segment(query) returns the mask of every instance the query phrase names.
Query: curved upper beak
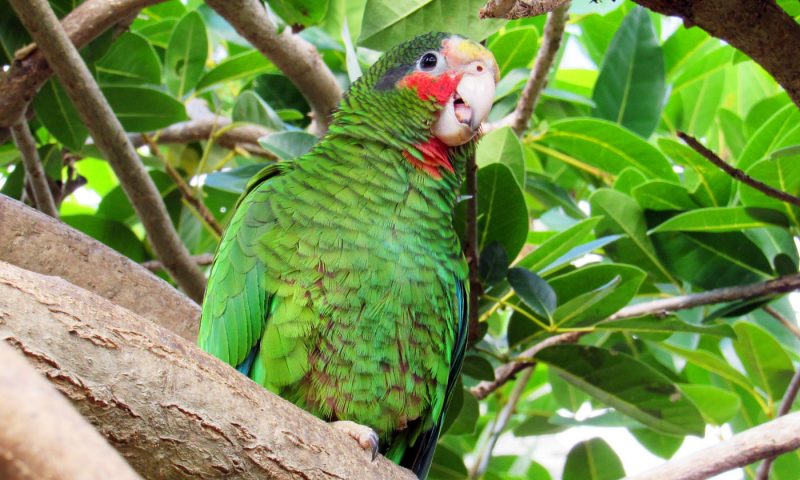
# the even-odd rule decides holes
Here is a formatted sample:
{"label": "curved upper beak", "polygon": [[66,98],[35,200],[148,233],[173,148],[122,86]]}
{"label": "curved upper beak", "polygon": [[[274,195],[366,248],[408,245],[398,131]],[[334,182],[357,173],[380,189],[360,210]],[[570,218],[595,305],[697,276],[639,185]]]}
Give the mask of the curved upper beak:
{"label": "curved upper beak", "polygon": [[444,41],[443,52],[447,60],[449,69],[462,76],[460,80],[453,98],[449,99],[432,128],[432,133],[449,146],[457,146],[465,143],[473,137],[490,112],[494,100],[496,84],[499,80],[499,69],[491,52],[476,42],[458,37],[452,37]]}

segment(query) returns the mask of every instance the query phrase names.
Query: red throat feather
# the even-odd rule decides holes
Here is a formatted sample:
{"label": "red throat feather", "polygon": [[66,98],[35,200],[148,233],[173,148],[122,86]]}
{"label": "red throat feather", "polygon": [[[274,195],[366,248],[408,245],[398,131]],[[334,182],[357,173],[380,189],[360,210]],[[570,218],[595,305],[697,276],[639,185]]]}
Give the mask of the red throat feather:
{"label": "red throat feather", "polygon": [[413,145],[417,152],[412,153],[407,150],[402,151],[403,155],[414,167],[427,173],[437,180],[442,178],[441,168],[453,173],[454,171],[448,153],[448,146],[436,137],[432,137],[424,143]]}

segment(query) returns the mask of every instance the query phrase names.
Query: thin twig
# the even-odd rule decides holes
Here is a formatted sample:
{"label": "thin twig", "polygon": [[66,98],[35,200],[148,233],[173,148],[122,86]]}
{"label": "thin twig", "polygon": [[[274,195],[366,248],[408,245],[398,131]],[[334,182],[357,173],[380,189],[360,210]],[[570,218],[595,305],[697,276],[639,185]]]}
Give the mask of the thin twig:
{"label": "thin twig", "polygon": [[684,132],[679,131],[676,135],[680,138],[696,151],[712,163],[721,169],[730,176],[739,181],[748,185],[755,189],[760,191],[766,195],[787,203],[800,207],[800,198],[783,191],[774,188],[747,175],[745,172],[730,165],[713,152],[701,144],[698,140]]}
{"label": "thin twig", "polygon": [[223,229],[212,213],[204,203],[194,195],[194,191],[185,181],[180,174],[169,162],[163,155],[158,146],[150,136],[146,135],[141,135],[151,151],[160,161],[164,165],[166,172],[175,183],[179,190],[184,200],[196,210],[202,219],[212,230],[218,237],[222,237]]}
{"label": "thin twig", "polygon": [[466,239],[465,252],[469,269],[469,301],[468,305],[469,327],[469,337],[470,342],[478,341],[480,334],[479,311],[479,299],[482,292],[482,286],[480,282],[478,268],[479,264],[477,222],[477,194],[477,167],[474,154],[467,159],[466,166],[466,188],[468,197],[466,207],[467,211],[466,218]]}
{"label": "thin twig", "polygon": [[549,74],[562,41],[571,0],[567,0],[549,14],[545,27],[542,45],[538,50],[534,66],[514,111],[499,121],[486,126],[487,130],[509,125],[519,137],[528,127],[529,122],[538,102],[542,92],[546,85]]}
{"label": "thin twig", "polygon": [[[793,376],[782,401],[779,409],[777,415],[779,417],[786,415],[790,412],[793,404],[800,390],[800,369],[798,369]],[[771,466],[776,457],[770,457],[765,459],[758,469],[756,476],[756,480],[768,480]]]}
{"label": "thin twig", "polygon": [[800,328],[796,324],[792,322],[769,305],[763,306],[763,310],[777,320],[796,336],[800,339]]}
{"label": "thin twig", "polygon": [[491,432],[469,473],[469,479],[479,479],[485,473],[492,455],[493,450],[499,438],[505,430],[512,416],[516,410],[517,405],[535,369],[531,368],[523,372],[517,380],[507,402],[494,421]]}
{"label": "thin twig", "polygon": [[[763,282],[733,287],[726,287],[692,295],[685,295],[633,305],[622,309],[615,314],[609,317],[609,321],[638,317],[651,314],[658,315],[664,315],[675,311],[736,300],[740,300],[790,292],[794,290],[800,289],[800,273]],[[484,398],[511,379],[517,373],[535,364],[534,358],[536,354],[545,348],[555,345],[575,342],[590,331],[573,331],[550,337],[531,347],[519,355],[517,360],[501,366],[495,370],[495,381],[484,381],[471,388],[471,393],[479,400]]]}
{"label": "thin twig", "polygon": [[57,208],[38,154],[35,141],[29,129],[26,121],[21,116],[20,120],[11,127],[11,132],[15,143],[20,153],[25,169],[26,177],[31,186],[33,193],[33,197],[37,209],[50,216],[56,218],[59,216]]}
{"label": "thin twig", "polygon": [[800,447],[800,437],[797,433],[800,429],[800,412],[796,412],[762,424],[737,434],[727,440],[684,457],[669,461],[660,466],[641,474],[630,476],[627,480],[702,480],[732,469],[750,464],[759,460],[794,450]]}
{"label": "thin twig", "polygon": [[11,4],[22,23],[30,33],[52,69],[56,73],[84,123],[115,173],[142,223],[157,256],[181,288],[198,303],[202,300],[206,282],[204,275],[191,259],[188,251],[181,241],[173,225],[158,191],[116,117],[84,62],[62,27],[46,0],[10,0]]}
{"label": "thin twig", "polygon": [[[213,261],[214,255],[210,253],[206,253],[198,255],[193,255],[192,258],[195,263],[199,266],[206,266],[210,265]],[[164,268],[161,262],[157,260],[149,260],[141,263],[141,265],[145,268],[154,273],[164,270]]]}

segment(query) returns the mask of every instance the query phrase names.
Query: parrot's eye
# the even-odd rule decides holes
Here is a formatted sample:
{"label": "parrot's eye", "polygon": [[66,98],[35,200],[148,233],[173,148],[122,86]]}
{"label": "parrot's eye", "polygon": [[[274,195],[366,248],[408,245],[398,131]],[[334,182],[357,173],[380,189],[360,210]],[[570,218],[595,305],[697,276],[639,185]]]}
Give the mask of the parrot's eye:
{"label": "parrot's eye", "polygon": [[434,53],[428,52],[421,57],[419,61],[419,66],[421,70],[427,71],[432,70],[437,66],[438,62],[438,56]]}

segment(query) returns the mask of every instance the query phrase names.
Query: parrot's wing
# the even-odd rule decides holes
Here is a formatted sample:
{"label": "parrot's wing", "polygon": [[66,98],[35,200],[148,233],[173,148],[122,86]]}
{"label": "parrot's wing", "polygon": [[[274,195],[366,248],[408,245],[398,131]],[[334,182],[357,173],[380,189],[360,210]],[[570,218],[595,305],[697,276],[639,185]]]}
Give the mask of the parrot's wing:
{"label": "parrot's wing", "polygon": [[456,341],[453,348],[447,387],[442,409],[434,420],[432,428],[421,433],[414,443],[404,454],[400,464],[414,472],[421,479],[426,478],[432,462],[435,450],[444,422],[449,405],[456,387],[460,384],[459,380],[467,343],[469,325],[467,304],[468,300],[468,289],[461,280],[456,280],[456,298],[458,305],[457,311],[458,319],[456,335]]}
{"label": "parrot's wing", "polygon": [[266,322],[269,299],[266,294],[263,264],[256,253],[257,240],[271,224],[268,194],[260,187],[282,171],[277,163],[266,167],[251,180],[237,204],[236,210],[219,245],[210,273],[208,286],[204,300],[198,342],[202,349],[219,358],[247,374]]}

